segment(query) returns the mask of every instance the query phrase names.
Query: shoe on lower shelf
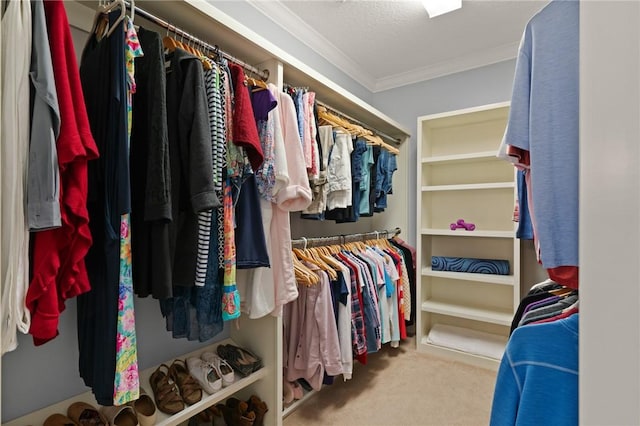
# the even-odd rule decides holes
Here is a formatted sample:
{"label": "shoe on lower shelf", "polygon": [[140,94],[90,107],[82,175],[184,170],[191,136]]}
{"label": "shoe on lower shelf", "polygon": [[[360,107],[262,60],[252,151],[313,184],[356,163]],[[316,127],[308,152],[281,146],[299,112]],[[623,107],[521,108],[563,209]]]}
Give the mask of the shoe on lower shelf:
{"label": "shoe on lower shelf", "polygon": [[243,348],[230,344],[225,345],[219,345],[216,350],[218,355],[224,359],[237,371],[243,376],[245,377],[261,368],[262,366],[262,361],[258,356]]}
{"label": "shoe on lower shelf", "polygon": [[108,426],[109,424],[107,419],[92,405],[84,402],[74,402],[67,408],[67,416],[78,425],[82,426],[86,425],[97,426]]}
{"label": "shoe on lower shelf", "polygon": [[77,424],[72,420],[68,417],[62,414],[56,413],[46,418],[42,426],[76,426]]}
{"label": "shoe on lower shelf", "polygon": [[194,357],[187,358],[187,364],[189,372],[206,392],[210,394],[213,394],[221,389],[223,385],[223,380],[215,366],[207,362],[200,358]]}
{"label": "shoe on lower shelf", "polygon": [[144,388],[140,387],[140,395],[138,399],[129,403],[129,404],[133,409],[139,422],[140,426],[151,426],[155,425],[156,421],[157,414],[157,410],[152,398],[147,394]]}
{"label": "shoe on lower shelf", "polygon": [[109,425],[118,426],[139,426],[138,419],[132,407],[128,405],[124,405],[122,406],[115,406],[101,407],[101,412],[108,421]]}
{"label": "shoe on lower shelf", "polygon": [[235,380],[235,376],[234,371],[230,364],[226,361],[216,354],[212,352],[205,352],[201,354],[201,359],[205,362],[213,366],[222,378],[222,386],[225,387],[231,385]]}

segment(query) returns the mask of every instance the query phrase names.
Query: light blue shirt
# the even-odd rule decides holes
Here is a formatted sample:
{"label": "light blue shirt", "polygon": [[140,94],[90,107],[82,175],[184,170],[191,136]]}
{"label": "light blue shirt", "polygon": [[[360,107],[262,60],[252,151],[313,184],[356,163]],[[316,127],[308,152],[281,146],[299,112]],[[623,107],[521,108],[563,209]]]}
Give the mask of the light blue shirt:
{"label": "light blue shirt", "polygon": [[540,246],[542,264],[546,269],[561,266],[578,266],[578,228],[579,158],[579,2],[554,0],[533,17],[527,25],[521,43],[517,63],[508,125],[504,143],[529,151],[531,171],[534,226]]}

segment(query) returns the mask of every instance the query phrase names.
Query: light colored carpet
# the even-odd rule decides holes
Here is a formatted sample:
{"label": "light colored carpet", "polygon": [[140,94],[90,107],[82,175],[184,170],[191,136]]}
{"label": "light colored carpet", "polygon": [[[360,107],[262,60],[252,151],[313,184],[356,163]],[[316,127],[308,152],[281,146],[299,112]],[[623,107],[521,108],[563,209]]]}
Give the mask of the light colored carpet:
{"label": "light colored carpet", "polygon": [[447,426],[451,425],[470,426],[488,425],[496,372],[419,353],[415,350],[415,340],[412,338],[403,343],[397,350],[386,346],[379,353],[371,355],[366,366],[356,363],[352,380],[347,382],[337,381],[334,385],[326,386],[306,401],[284,420],[284,426],[325,426],[329,425],[362,426],[380,425],[391,426]]}

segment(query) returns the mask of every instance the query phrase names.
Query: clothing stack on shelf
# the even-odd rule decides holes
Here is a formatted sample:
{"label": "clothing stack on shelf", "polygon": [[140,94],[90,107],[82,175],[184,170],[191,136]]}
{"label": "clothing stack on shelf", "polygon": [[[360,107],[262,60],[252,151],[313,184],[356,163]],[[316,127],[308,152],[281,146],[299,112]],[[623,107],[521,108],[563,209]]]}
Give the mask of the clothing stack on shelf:
{"label": "clothing stack on shelf", "polygon": [[[512,162],[521,172],[518,180],[520,197],[518,211],[521,225],[530,223],[536,252],[550,279],[534,286],[520,304],[512,323],[511,334],[498,372],[491,417],[491,425],[538,424],[578,425],[578,333],[579,329],[578,296],[578,229],[579,75],[579,2],[553,0],[531,19],[525,29],[518,56],[509,121],[498,156]],[[520,226],[518,237],[528,234],[527,227]]]}
{"label": "clothing stack on shelf", "polygon": [[412,248],[397,239],[380,238],[349,243],[299,248],[294,248],[296,277],[299,289],[299,297],[285,306],[283,321],[284,331],[283,341],[284,391],[283,399],[287,404],[302,397],[299,380],[312,389],[319,390],[323,384],[332,384],[335,376],[342,375],[344,380],[351,380],[354,360],[367,364],[367,356],[378,351],[382,345],[388,343],[393,347],[398,347],[401,340],[406,339],[406,325],[412,313],[413,303],[411,287],[415,287],[415,271],[411,254]]}
{"label": "clothing stack on shelf", "polygon": [[337,223],[356,222],[362,217],[371,217],[375,213],[384,212],[388,206],[387,195],[392,193],[392,177],[397,168],[398,149],[384,142],[380,136],[365,128],[329,111],[325,105],[316,101],[316,94],[306,88],[287,87],[286,92],[292,97],[295,106],[299,133],[304,153],[304,162],[313,194],[312,204],[302,211],[301,218],[313,220],[333,220]]}

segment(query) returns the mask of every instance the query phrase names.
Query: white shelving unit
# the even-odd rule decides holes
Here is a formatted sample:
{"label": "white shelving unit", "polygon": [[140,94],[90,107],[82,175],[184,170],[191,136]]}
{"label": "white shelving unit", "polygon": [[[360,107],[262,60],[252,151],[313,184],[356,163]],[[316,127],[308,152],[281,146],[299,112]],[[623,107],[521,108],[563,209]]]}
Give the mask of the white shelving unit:
{"label": "white shelving unit", "polygon": [[[428,333],[437,324],[459,327],[472,332],[490,333],[506,343],[512,318],[520,299],[520,242],[515,237],[515,226],[512,219],[516,190],[513,166],[496,157],[508,116],[509,103],[500,103],[480,107],[426,116],[418,117],[417,170],[417,247],[420,276],[417,291],[420,312],[417,318],[418,350],[425,351],[479,365],[497,368],[499,360],[493,358],[429,343]],[[434,271],[431,267],[431,256],[445,256],[509,260],[510,275]],[[449,225],[460,219],[476,224],[474,232],[463,229],[450,230]]]}

